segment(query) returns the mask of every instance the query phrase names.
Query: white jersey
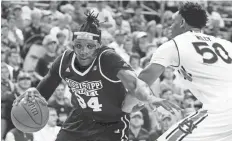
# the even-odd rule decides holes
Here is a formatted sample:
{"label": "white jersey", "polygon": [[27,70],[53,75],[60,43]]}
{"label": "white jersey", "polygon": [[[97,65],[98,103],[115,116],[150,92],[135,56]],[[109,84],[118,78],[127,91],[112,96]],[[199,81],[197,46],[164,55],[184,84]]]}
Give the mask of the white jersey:
{"label": "white jersey", "polygon": [[189,31],[180,35],[176,37],[172,40],[162,45],[153,56],[150,63],[155,63],[160,64],[164,66],[172,66],[176,68],[183,79],[184,86],[190,89],[195,96],[203,103],[205,109],[212,110],[224,110],[232,108],[232,44],[231,42],[201,33],[197,33]]}

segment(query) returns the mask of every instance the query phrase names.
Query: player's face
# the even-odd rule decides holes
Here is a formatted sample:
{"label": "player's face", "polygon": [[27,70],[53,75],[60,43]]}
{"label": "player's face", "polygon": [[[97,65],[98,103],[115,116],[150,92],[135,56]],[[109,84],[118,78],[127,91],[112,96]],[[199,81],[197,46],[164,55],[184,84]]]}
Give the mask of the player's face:
{"label": "player's face", "polygon": [[91,64],[95,58],[96,56],[96,49],[100,47],[100,45],[97,41],[93,40],[81,39],[77,39],[75,40],[74,41],[73,48],[75,53],[76,53],[77,58],[80,64],[80,65],[85,66],[87,66]]}
{"label": "player's face", "polygon": [[172,20],[173,18],[173,22],[170,28],[171,28],[171,32],[172,36],[171,37],[173,38],[177,36],[178,35],[182,34],[184,31],[184,23],[185,23],[183,18],[182,17],[179,13],[180,12],[177,12],[173,15]]}

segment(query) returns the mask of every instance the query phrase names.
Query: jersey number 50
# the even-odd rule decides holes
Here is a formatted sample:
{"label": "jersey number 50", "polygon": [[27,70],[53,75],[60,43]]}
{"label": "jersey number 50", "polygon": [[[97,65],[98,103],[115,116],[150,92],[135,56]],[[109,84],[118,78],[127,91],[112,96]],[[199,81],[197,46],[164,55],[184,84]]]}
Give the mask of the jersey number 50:
{"label": "jersey number 50", "polygon": [[[214,50],[215,51],[211,50],[213,49],[207,48],[209,45],[205,42],[194,42],[192,43],[197,53],[198,53],[203,56],[205,52],[206,53],[209,53],[213,56],[209,59],[207,59],[203,58],[203,62],[205,63],[212,64],[216,62],[217,60],[218,62],[218,55],[225,63],[230,64],[232,63],[232,60],[228,54],[228,53],[221,44],[217,43],[214,43],[212,46]],[[207,47],[205,48],[200,48],[200,46],[205,46]]]}

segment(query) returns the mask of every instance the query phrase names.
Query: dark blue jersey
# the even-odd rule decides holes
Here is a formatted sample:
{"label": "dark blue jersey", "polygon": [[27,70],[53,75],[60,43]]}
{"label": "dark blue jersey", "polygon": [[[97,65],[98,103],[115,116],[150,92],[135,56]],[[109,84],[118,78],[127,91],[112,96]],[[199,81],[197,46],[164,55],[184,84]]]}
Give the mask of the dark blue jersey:
{"label": "dark blue jersey", "polygon": [[126,90],[123,85],[121,81],[117,77],[118,71],[123,70],[132,70],[130,66],[118,55],[116,54],[114,50],[106,47],[101,47],[98,51],[96,58],[88,68],[84,68],[80,66],[75,56],[76,56],[74,52],[70,50],[65,51],[62,55],[57,58],[52,65],[48,73],[40,83],[37,87],[38,91],[47,99],[52,95],[56,88],[62,80],[65,80],[69,87],[72,95],[71,99],[73,104],[74,108],[68,118],[63,125],[63,129],[69,131],[73,131],[79,136],[88,136],[93,133],[100,132],[104,132],[101,124],[99,125],[96,123],[112,123],[116,122],[115,128],[122,129],[122,137],[126,134],[129,124],[128,115],[121,110],[125,95],[126,95]]}
{"label": "dark blue jersey", "polygon": [[74,107],[78,107],[82,109],[86,113],[91,116],[93,120],[106,121],[111,121],[120,120],[124,113],[121,110],[124,99],[126,92],[126,90],[123,85],[121,81],[117,78],[117,74],[119,70],[124,69],[131,69],[129,65],[124,62],[113,50],[109,48],[103,47],[99,51],[97,56],[90,66],[83,71],[80,71],[76,65],[77,64],[76,54],[72,51],[69,50],[65,51],[61,59],[59,70],[59,74],[62,79],[65,80],[69,87],[72,95],[71,100]]}

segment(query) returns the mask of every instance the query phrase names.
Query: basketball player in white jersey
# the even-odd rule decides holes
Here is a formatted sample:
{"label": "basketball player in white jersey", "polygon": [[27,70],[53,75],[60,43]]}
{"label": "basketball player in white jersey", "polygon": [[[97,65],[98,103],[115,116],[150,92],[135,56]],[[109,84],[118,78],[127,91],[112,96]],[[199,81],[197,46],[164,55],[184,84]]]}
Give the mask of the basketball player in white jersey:
{"label": "basketball player in white jersey", "polygon": [[201,33],[201,29],[206,25],[207,19],[206,11],[198,4],[189,2],[182,5],[177,13],[174,14],[173,19],[173,23],[171,27],[173,39],[161,45],[153,55],[149,65],[143,70],[139,76],[139,78],[146,82],[150,87],[156,79],[162,74],[167,66],[171,66],[177,69],[183,80],[183,84],[192,91],[192,92],[203,104],[203,109],[189,116],[172,127],[159,138],[158,141],[232,141],[232,43],[228,41]]}

